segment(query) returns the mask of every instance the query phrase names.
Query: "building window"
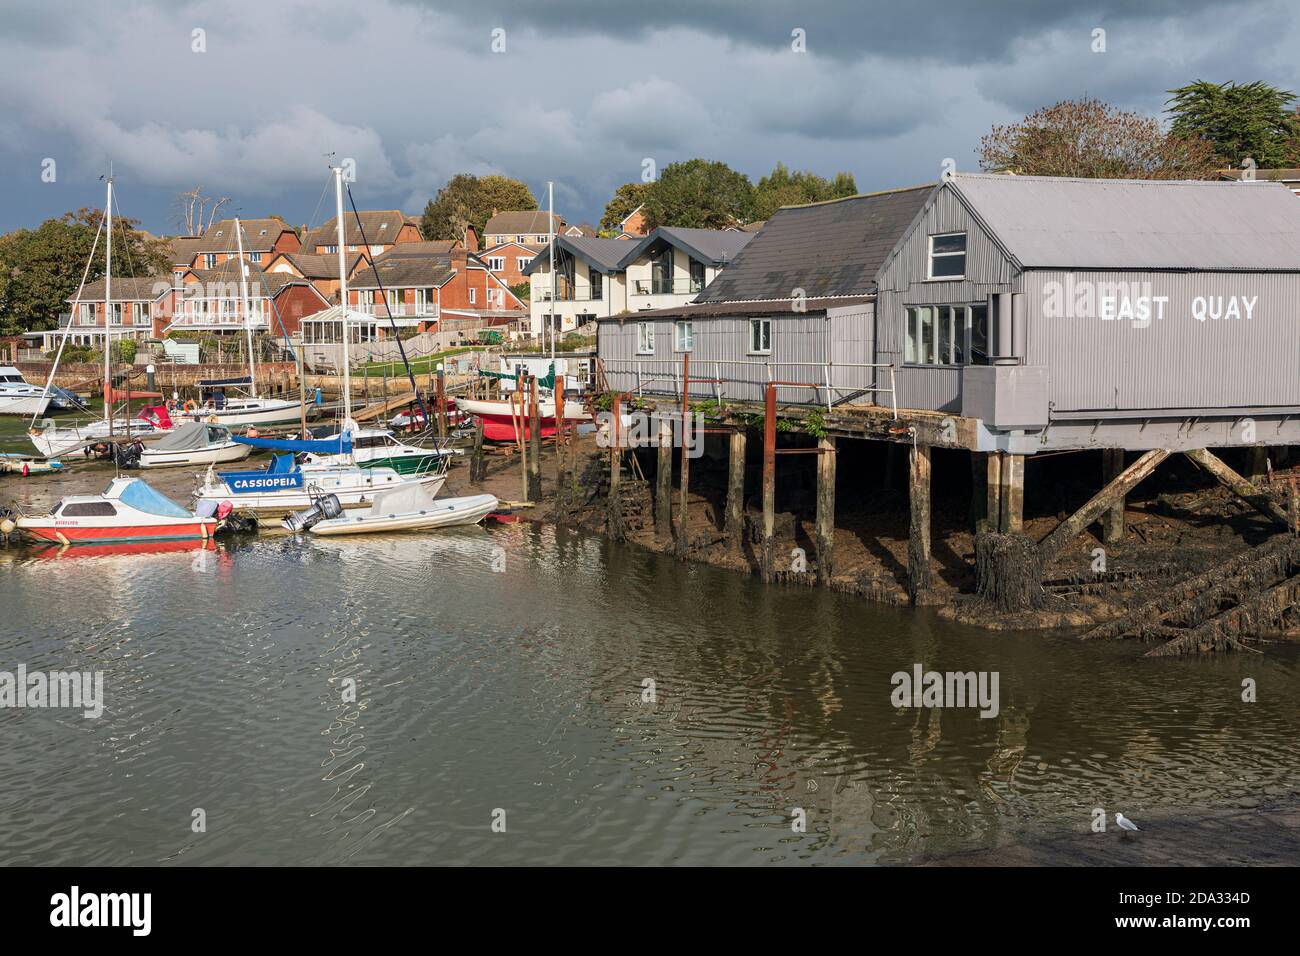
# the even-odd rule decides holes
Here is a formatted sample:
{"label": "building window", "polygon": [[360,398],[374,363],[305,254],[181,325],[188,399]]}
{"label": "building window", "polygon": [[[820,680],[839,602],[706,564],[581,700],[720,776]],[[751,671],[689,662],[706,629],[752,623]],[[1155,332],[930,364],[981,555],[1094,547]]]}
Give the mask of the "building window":
{"label": "building window", "polygon": [[525,257],[521,256],[516,258],[517,268],[521,273],[525,271],[532,262],[532,257]]}
{"label": "building window", "polygon": [[966,233],[949,233],[929,236],[929,269],[928,278],[933,279],[956,279],[963,278],[965,274],[966,248]]}
{"label": "building window", "polygon": [[771,354],[771,319],[750,319],[750,334],[749,351],[753,354]]}
{"label": "building window", "polygon": [[637,324],[637,353],[645,355],[654,354],[655,350],[655,328],[653,322],[641,322]]}
{"label": "building window", "polygon": [[705,264],[692,258],[689,260],[690,282],[690,291],[693,293],[702,291],[705,285]]}
{"label": "building window", "polygon": [[138,303],[133,303],[133,323],[137,326],[144,326],[150,324],[149,308],[147,303]]}
{"label": "building window", "polygon": [[204,254],[205,269],[214,269],[217,263],[217,257],[215,253]]}
{"label": "building window", "polygon": [[262,252],[250,252],[250,261],[254,263],[259,263],[262,259]]}
{"label": "building window", "polygon": [[906,335],[905,364],[938,366],[953,365],[988,364],[988,336],[987,307],[983,304],[946,306],[915,306],[906,308]]}
{"label": "building window", "polygon": [[325,254],[333,254],[337,253],[338,249],[337,245],[324,245],[324,250]]}
{"label": "building window", "polygon": [[603,275],[595,271],[589,272],[590,290],[591,299],[595,300],[599,300],[603,298]]}
{"label": "building window", "polygon": [[476,304],[477,300],[477,295],[476,297],[477,290],[474,288],[470,288],[468,291],[468,299],[470,304]]}
{"label": "building window", "polygon": [[97,323],[96,310],[96,306],[93,304],[81,303],[79,307],[80,316],[79,317],[80,324],[92,326]]}
{"label": "building window", "polygon": [[693,323],[689,321],[677,321],[674,326],[674,350],[678,352],[690,352],[693,348]]}
{"label": "building window", "polygon": [[492,257],[488,257],[487,262],[489,270],[495,272],[499,272],[505,270],[505,257],[501,256],[494,256]]}

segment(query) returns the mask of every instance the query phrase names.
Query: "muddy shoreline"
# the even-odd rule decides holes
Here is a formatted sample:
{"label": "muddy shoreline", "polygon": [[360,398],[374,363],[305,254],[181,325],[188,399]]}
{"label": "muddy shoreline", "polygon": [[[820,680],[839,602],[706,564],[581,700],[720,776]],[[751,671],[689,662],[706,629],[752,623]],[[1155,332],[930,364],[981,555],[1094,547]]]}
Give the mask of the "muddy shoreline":
{"label": "muddy shoreline", "polygon": [[[1186,482],[1178,474],[1128,502],[1124,539],[1105,548],[1105,572],[1097,572],[1098,539],[1091,528],[1044,569],[1047,608],[1010,614],[998,612],[975,599],[974,538],[967,493],[960,485],[936,492],[933,520],[933,588],[918,600],[948,619],[997,631],[1085,627],[1110,621],[1179,578],[1206,571],[1267,539],[1273,533],[1268,524],[1211,482]],[[663,534],[654,526],[654,455],[640,452],[623,478],[620,486],[622,543],[750,575],[759,574],[758,533],[761,506],[752,490],[744,508],[744,535],[738,544],[724,535],[725,473],[706,458],[692,464],[687,542],[679,542],[677,532]],[[890,485],[887,462],[884,480],[854,490],[842,479],[837,502],[834,569],[826,588],[893,606],[911,605],[907,584],[908,517],[905,490]],[[534,504],[514,509],[519,520],[566,525],[608,537],[608,452],[584,435],[566,453],[566,479],[558,482],[554,446],[545,445],[541,457],[541,497]],[[817,587],[813,511],[807,484],[796,476],[781,479],[793,491],[778,498],[774,553],[792,556],[787,570],[777,571],[774,582],[788,586]],[[28,512],[44,512],[65,495],[100,492],[116,472],[109,462],[75,462],[53,475],[0,477],[0,505]],[[520,458],[511,445],[488,448],[483,481],[471,483],[468,447],[451,468],[443,494],[493,493],[504,502],[520,503],[525,497]],[[166,495],[186,505],[202,473],[184,468],[134,471]],[[1066,510],[1043,514],[1042,502],[1025,516],[1025,534],[1036,541],[1051,531]],[[678,523],[676,474],[673,489],[673,525]],[[1294,630],[1282,630],[1272,637],[1295,639]]]}

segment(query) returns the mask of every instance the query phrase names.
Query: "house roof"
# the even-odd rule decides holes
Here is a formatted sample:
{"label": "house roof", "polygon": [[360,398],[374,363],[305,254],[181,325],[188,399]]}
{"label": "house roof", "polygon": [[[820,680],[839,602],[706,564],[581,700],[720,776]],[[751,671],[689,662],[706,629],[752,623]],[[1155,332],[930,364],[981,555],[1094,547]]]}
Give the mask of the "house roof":
{"label": "house roof", "polygon": [[1300,203],[1281,183],[1249,182],[1109,180],[957,173],[947,182],[1022,268],[1195,269],[1263,271],[1300,271]]}
{"label": "house roof", "polygon": [[475,253],[481,258],[511,247],[519,250],[523,250],[531,254],[535,255],[545,248],[545,244],[541,245],[536,245],[519,242],[512,240],[486,248]]}
{"label": "house roof", "polygon": [[[282,220],[271,218],[263,219],[240,219],[240,226],[243,232],[243,243],[245,252],[267,251],[273,248],[276,241],[283,232],[293,230],[290,226]],[[235,220],[231,218],[222,220],[212,224],[204,234],[196,251],[203,252],[235,252],[238,248],[238,241],[235,231]]]}
{"label": "house roof", "polygon": [[[173,282],[165,276],[125,277],[114,276],[112,282],[112,297],[114,302],[135,301],[152,301],[173,288]],[[85,284],[79,302],[104,302],[106,281],[103,277]],[[71,302],[79,301],[75,292],[64,301]]]}
{"label": "house roof", "polygon": [[[488,220],[484,230],[484,235],[511,234],[544,234],[549,232],[547,213],[541,210],[531,211],[508,211],[496,213]],[[555,215],[555,228],[557,232],[563,229],[565,224],[561,216]]]}
{"label": "house roof", "polygon": [[[1257,169],[1253,170],[1253,176],[1256,181],[1262,180],[1272,182],[1300,182],[1300,168],[1276,168],[1274,169]],[[1245,175],[1245,170],[1235,169],[1220,170],[1220,179],[1241,181]]]}
{"label": "house roof", "polygon": [[[275,272],[265,272],[257,264],[247,263],[249,290],[250,295],[266,294],[272,297],[276,296],[285,288],[292,285],[303,285],[315,289],[308,280],[289,273]],[[188,271],[202,282],[239,283],[238,259],[229,259],[210,269],[192,269]]]}
{"label": "house roof", "polygon": [[425,240],[414,242],[406,242],[395,244],[377,258],[411,256],[446,255],[462,244],[459,240],[444,240]]}
{"label": "house roof", "polygon": [[[606,274],[621,271],[622,261],[629,251],[628,243],[624,240],[600,238],[574,237],[557,235],[555,242],[557,251],[566,250]],[[548,247],[543,246],[523,273],[530,274],[550,260],[547,254]]]}
{"label": "house roof", "polygon": [[[276,261],[283,259],[291,263],[305,278],[323,280],[339,278],[338,254],[282,253],[266,264],[269,268]],[[349,253],[346,266],[350,273],[357,265],[358,261],[365,257],[359,253]]]}
{"label": "house roof", "polygon": [[567,234],[573,234],[576,229],[576,234],[587,237],[597,237],[599,233],[596,227],[592,223],[583,222],[585,223],[571,224],[564,229]]}
{"label": "house roof", "polygon": [[188,237],[178,236],[169,239],[171,259],[173,266],[188,266],[203,248],[204,237]]}
{"label": "house roof", "polygon": [[754,237],[752,234],[737,231],[671,227],[659,227],[638,241],[626,252],[620,266],[624,268],[637,259],[658,242],[662,241],[681,249],[697,260],[715,265],[731,262]]}
{"label": "house roof", "polygon": [[436,287],[445,284],[455,273],[449,256],[425,255],[421,256],[376,257],[372,266],[357,273],[349,282],[349,287],[357,289],[378,289],[381,283],[384,288],[415,287]]}
{"label": "house roof", "polygon": [[778,209],[757,234],[728,233],[750,239],[733,261],[695,300],[702,303],[761,300],[788,301],[798,287],[809,298],[864,295],[875,291],[875,275],[901,236],[905,233],[933,191],[931,184]]}
{"label": "house roof", "polygon": [[[403,226],[409,224],[418,227],[418,220],[405,214],[398,209],[385,210],[359,210],[356,216],[346,211],[344,215],[344,245],[390,245]],[[337,245],[338,239],[337,217],[330,217],[324,224],[309,231],[303,241],[303,246],[312,249],[319,245],[328,246]],[[361,228],[357,222],[358,215],[361,221]],[[365,237],[363,241],[362,229]]]}
{"label": "house roof", "polygon": [[[694,303],[654,310],[644,310],[617,315],[596,317],[596,322],[619,321],[645,321],[655,319],[691,319],[738,315],[757,316],[793,313],[792,299],[787,297],[782,299],[754,300],[739,302]],[[800,314],[820,315],[830,309],[857,306],[875,299],[875,293],[851,296],[835,296],[816,299],[808,299],[803,303],[806,307]]]}

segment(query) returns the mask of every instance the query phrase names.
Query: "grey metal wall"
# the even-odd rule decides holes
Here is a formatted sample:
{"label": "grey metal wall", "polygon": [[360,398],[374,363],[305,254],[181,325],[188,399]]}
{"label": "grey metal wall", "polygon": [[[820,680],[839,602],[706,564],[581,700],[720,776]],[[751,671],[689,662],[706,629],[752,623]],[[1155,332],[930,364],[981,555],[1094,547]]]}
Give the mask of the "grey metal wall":
{"label": "grey metal wall", "polygon": [[[730,401],[762,402],[768,380],[804,382],[819,385],[820,389],[778,388],[778,400],[784,403],[824,404],[827,397],[828,360],[832,401],[847,400],[872,385],[871,370],[833,366],[870,363],[873,307],[869,304],[824,312],[763,314],[773,323],[771,355],[749,354],[749,314],[693,319],[694,346],[690,356],[691,378],[724,379],[724,383],[692,383],[692,398],[721,397]],[[680,395],[682,353],[673,351],[673,320],[655,320],[655,355],[637,355],[638,323],[645,320],[629,314],[624,322],[611,321],[598,323],[598,351],[611,389],[628,392]]]}
{"label": "grey metal wall", "polygon": [[[981,303],[991,294],[1016,290],[1014,266],[976,218],[972,216],[947,183],[935,192],[932,200],[879,275],[878,284],[875,362],[895,364],[900,407],[959,411],[961,406],[961,375],[958,367],[910,367],[903,365],[905,338],[905,310],[908,305]],[[960,280],[927,281],[930,234],[961,231],[967,234],[965,277]]]}
{"label": "grey metal wall", "polygon": [[[1053,412],[1091,410],[1232,409],[1300,405],[1300,275],[1272,273],[1072,272],[1030,270],[1022,276],[1028,315],[1027,364],[1046,366]],[[1104,320],[1082,300],[1072,316],[1061,316],[1057,304],[1059,290],[1081,294],[1100,288],[1113,298],[1124,294],[1168,297],[1164,319],[1140,328],[1132,321]],[[1251,319],[1197,321],[1192,312],[1194,300],[1202,296],[1208,304],[1235,296],[1255,298]]]}

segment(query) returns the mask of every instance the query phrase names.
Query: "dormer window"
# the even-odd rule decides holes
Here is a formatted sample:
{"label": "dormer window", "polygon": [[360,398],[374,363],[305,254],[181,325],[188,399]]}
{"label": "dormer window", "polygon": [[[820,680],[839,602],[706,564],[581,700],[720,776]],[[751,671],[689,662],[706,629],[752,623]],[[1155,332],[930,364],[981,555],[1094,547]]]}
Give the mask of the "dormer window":
{"label": "dormer window", "polygon": [[929,236],[929,279],[941,279],[945,280],[960,279],[965,276],[966,244],[966,232],[933,235]]}

